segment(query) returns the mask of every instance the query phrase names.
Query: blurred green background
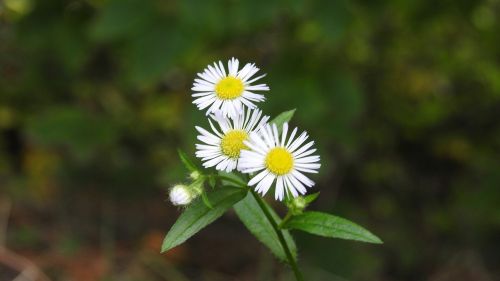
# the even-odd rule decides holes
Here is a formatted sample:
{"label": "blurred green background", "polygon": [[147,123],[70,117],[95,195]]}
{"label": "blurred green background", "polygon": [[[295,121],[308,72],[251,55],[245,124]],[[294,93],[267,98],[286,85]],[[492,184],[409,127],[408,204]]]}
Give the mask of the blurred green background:
{"label": "blurred green background", "polygon": [[[287,269],[275,261],[232,214],[225,216],[183,245],[164,255],[158,254],[162,238],[180,212],[165,200],[169,185],[185,180],[186,173],[175,153],[179,146],[193,156],[196,124],[207,125],[203,115],[191,104],[190,90],[195,74],[214,61],[238,57],[242,63],[255,62],[267,76],[262,80],[272,88],[261,108],[270,116],[297,107],[293,124],[309,131],[320,150],[323,165],[313,190],[322,192],[312,208],[333,213],[356,221],[382,238],[386,244],[378,246],[297,234],[302,267],[311,280],[500,280],[500,36],[500,0],[471,1],[333,0],[256,1],[219,0],[215,1],[65,0],[4,0],[0,2],[0,225],[1,237],[12,252],[28,258],[54,280],[292,280]],[[0,280],[8,280],[13,273],[0,261]]]}

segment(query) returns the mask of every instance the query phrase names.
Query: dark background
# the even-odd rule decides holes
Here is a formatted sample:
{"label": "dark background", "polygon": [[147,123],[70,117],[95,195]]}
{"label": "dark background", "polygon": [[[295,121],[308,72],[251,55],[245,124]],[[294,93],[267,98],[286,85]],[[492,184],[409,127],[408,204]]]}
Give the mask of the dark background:
{"label": "dark background", "polygon": [[[287,269],[275,261],[232,214],[228,214],[183,245],[164,255],[159,254],[162,238],[180,212],[165,199],[170,185],[184,181],[187,173],[175,154],[179,146],[193,156],[195,139],[194,125],[207,125],[203,115],[191,103],[190,88],[196,73],[215,60],[226,61],[234,55],[242,62],[255,62],[268,76],[262,80],[272,88],[261,105],[270,116],[297,107],[293,124],[307,130],[316,141],[323,161],[314,191],[321,191],[321,197],[310,208],[344,216],[370,229],[384,240],[384,245],[372,245],[296,234],[303,269],[310,280],[500,280],[500,17],[500,0],[473,1],[331,0],[257,1],[204,1],[76,0],[70,1],[2,0],[0,4],[0,239],[11,252],[0,251],[0,280],[9,280],[17,273],[7,266],[9,259],[22,267],[32,262],[54,280],[292,280]],[[20,263],[17,255],[28,258]]]}

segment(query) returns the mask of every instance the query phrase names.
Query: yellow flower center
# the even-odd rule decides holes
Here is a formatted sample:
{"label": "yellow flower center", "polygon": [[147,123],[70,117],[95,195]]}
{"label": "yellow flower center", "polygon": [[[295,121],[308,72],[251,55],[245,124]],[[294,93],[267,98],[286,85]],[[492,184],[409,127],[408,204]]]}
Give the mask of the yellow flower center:
{"label": "yellow flower center", "polygon": [[289,173],[292,168],[294,163],[293,159],[292,154],[285,149],[286,148],[277,147],[270,150],[266,157],[265,162],[267,169],[276,175],[280,176]]}
{"label": "yellow flower center", "polygon": [[227,100],[231,100],[241,96],[244,90],[244,85],[241,79],[229,76],[224,78],[217,83],[215,87],[215,91],[217,95],[220,99]]}
{"label": "yellow flower center", "polygon": [[243,143],[247,138],[248,136],[246,132],[242,130],[232,130],[225,134],[221,142],[220,146],[223,154],[230,157],[234,159],[238,158],[242,149],[246,149],[248,147]]}

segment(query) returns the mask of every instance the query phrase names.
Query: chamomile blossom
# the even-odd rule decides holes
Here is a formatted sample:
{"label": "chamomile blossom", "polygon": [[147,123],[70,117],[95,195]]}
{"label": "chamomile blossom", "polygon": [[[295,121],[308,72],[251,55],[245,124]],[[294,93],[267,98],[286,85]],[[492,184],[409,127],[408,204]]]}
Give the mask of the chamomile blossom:
{"label": "chamomile blossom", "polygon": [[227,73],[221,61],[207,66],[202,73],[197,74],[199,78],[195,79],[192,89],[195,92],[191,95],[196,99],[192,102],[201,110],[207,109],[206,115],[220,110],[223,116],[229,116],[233,117],[239,114],[245,106],[251,109],[257,106],[253,103],[264,101],[265,99],[264,95],[255,93],[253,91],[268,91],[269,87],[265,84],[251,85],[255,82],[265,76],[265,74],[256,77],[252,77],[260,70],[252,63],[248,63],[244,65],[242,69],[239,69],[239,63],[238,59],[232,58],[228,63]]}
{"label": "chamomile blossom", "polygon": [[196,156],[202,160],[205,168],[214,166],[218,170],[230,172],[236,168],[241,150],[247,148],[244,143],[248,138],[251,133],[256,131],[268,121],[269,116],[262,116],[262,111],[258,109],[250,109],[242,111],[234,117],[230,118],[226,118],[219,111],[210,116],[218,124],[219,130],[214,126],[213,122],[209,119],[212,133],[200,127],[196,126],[197,131],[201,134],[197,139],[205,144],[196,144]]}
{"label": "chamomile blossom", "polygon": [[320,166],[320,156],[316,155],[311,155],[317,150],[312,148],[314,141],[303,144],[309,138],[306,132],[301,133],[300,136],[294,139],[298,129],[296,127],[287,138],[288,124],[284,123],[281,139],[275,124],[263,126],[258,132],[254,132],[249,136],[249,140],[244,142],[248,149],[242,150],[238,165],[238,169],[244,173],[256,173],[247,184],[250,186],[256,185],[255,190],[264,196],[276,179],[275,199],[281,201],[285,197],[285,193],[294,197],[307,192],[306,187],[312,187],[315,183],[303,173],[316,173]]}

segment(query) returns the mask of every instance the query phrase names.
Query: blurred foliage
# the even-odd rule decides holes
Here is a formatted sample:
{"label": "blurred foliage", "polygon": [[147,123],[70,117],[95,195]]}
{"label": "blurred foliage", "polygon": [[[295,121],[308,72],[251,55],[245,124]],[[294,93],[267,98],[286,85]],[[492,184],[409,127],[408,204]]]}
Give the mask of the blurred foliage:
{"label": "blurred foliage", "polygon": [[[224,0],[210,1],[68,0],[4,0],[0,5],[0,187],[22,211],[15,211],[10,242],[18,248],[33,251],[65,248],[64,253],[78,251],[82,244],[95,246],[93,232],[105,242],[108,236],[137,246],[146,232],[166,229],[177,215],[163,200],[166,186],[185,177],[176,155],[177,146],[193,153],[195,136],[194,124],[205,124],[204,116],[191,105],[190,88],[196,72],[215,60],[237,57],[244,62],[254,61],[268,74],[265,80],[272,89],[263,108],[270,115],[297,107],[295,123],[309,130],[321,150],[323,164],[316,189],[323,193],[315,208],[333,212],[364,224],[386,242],[381,248],[339,241],[303,238],[302,261],[317,280],[334,280],[336,275],[356,280],[490,280],[500,277],[500,208],[500,48],[500,4],[499,0],[469,1],[392,1],[340,0],[246,1]],[[196,266],[237,274],[236,266],[231,269],[217,267],[209,257]],[[193,243],[191,251],[193,256],[209,246]],[[155,265],[156,270],[175,271],[171,264]],[[139,268],[129,275],[146,281]],[[69,239],[53,237],[53,226]],[[237,245],[231,253],[233,259],[241,259]],[[177,266],[185,269],[187,256]],[[85,252],[73,260],[94,255]],[[111,255],[115,250],[109,246],[105,252]],[[102,266],[94,272],[106,272]]]}

